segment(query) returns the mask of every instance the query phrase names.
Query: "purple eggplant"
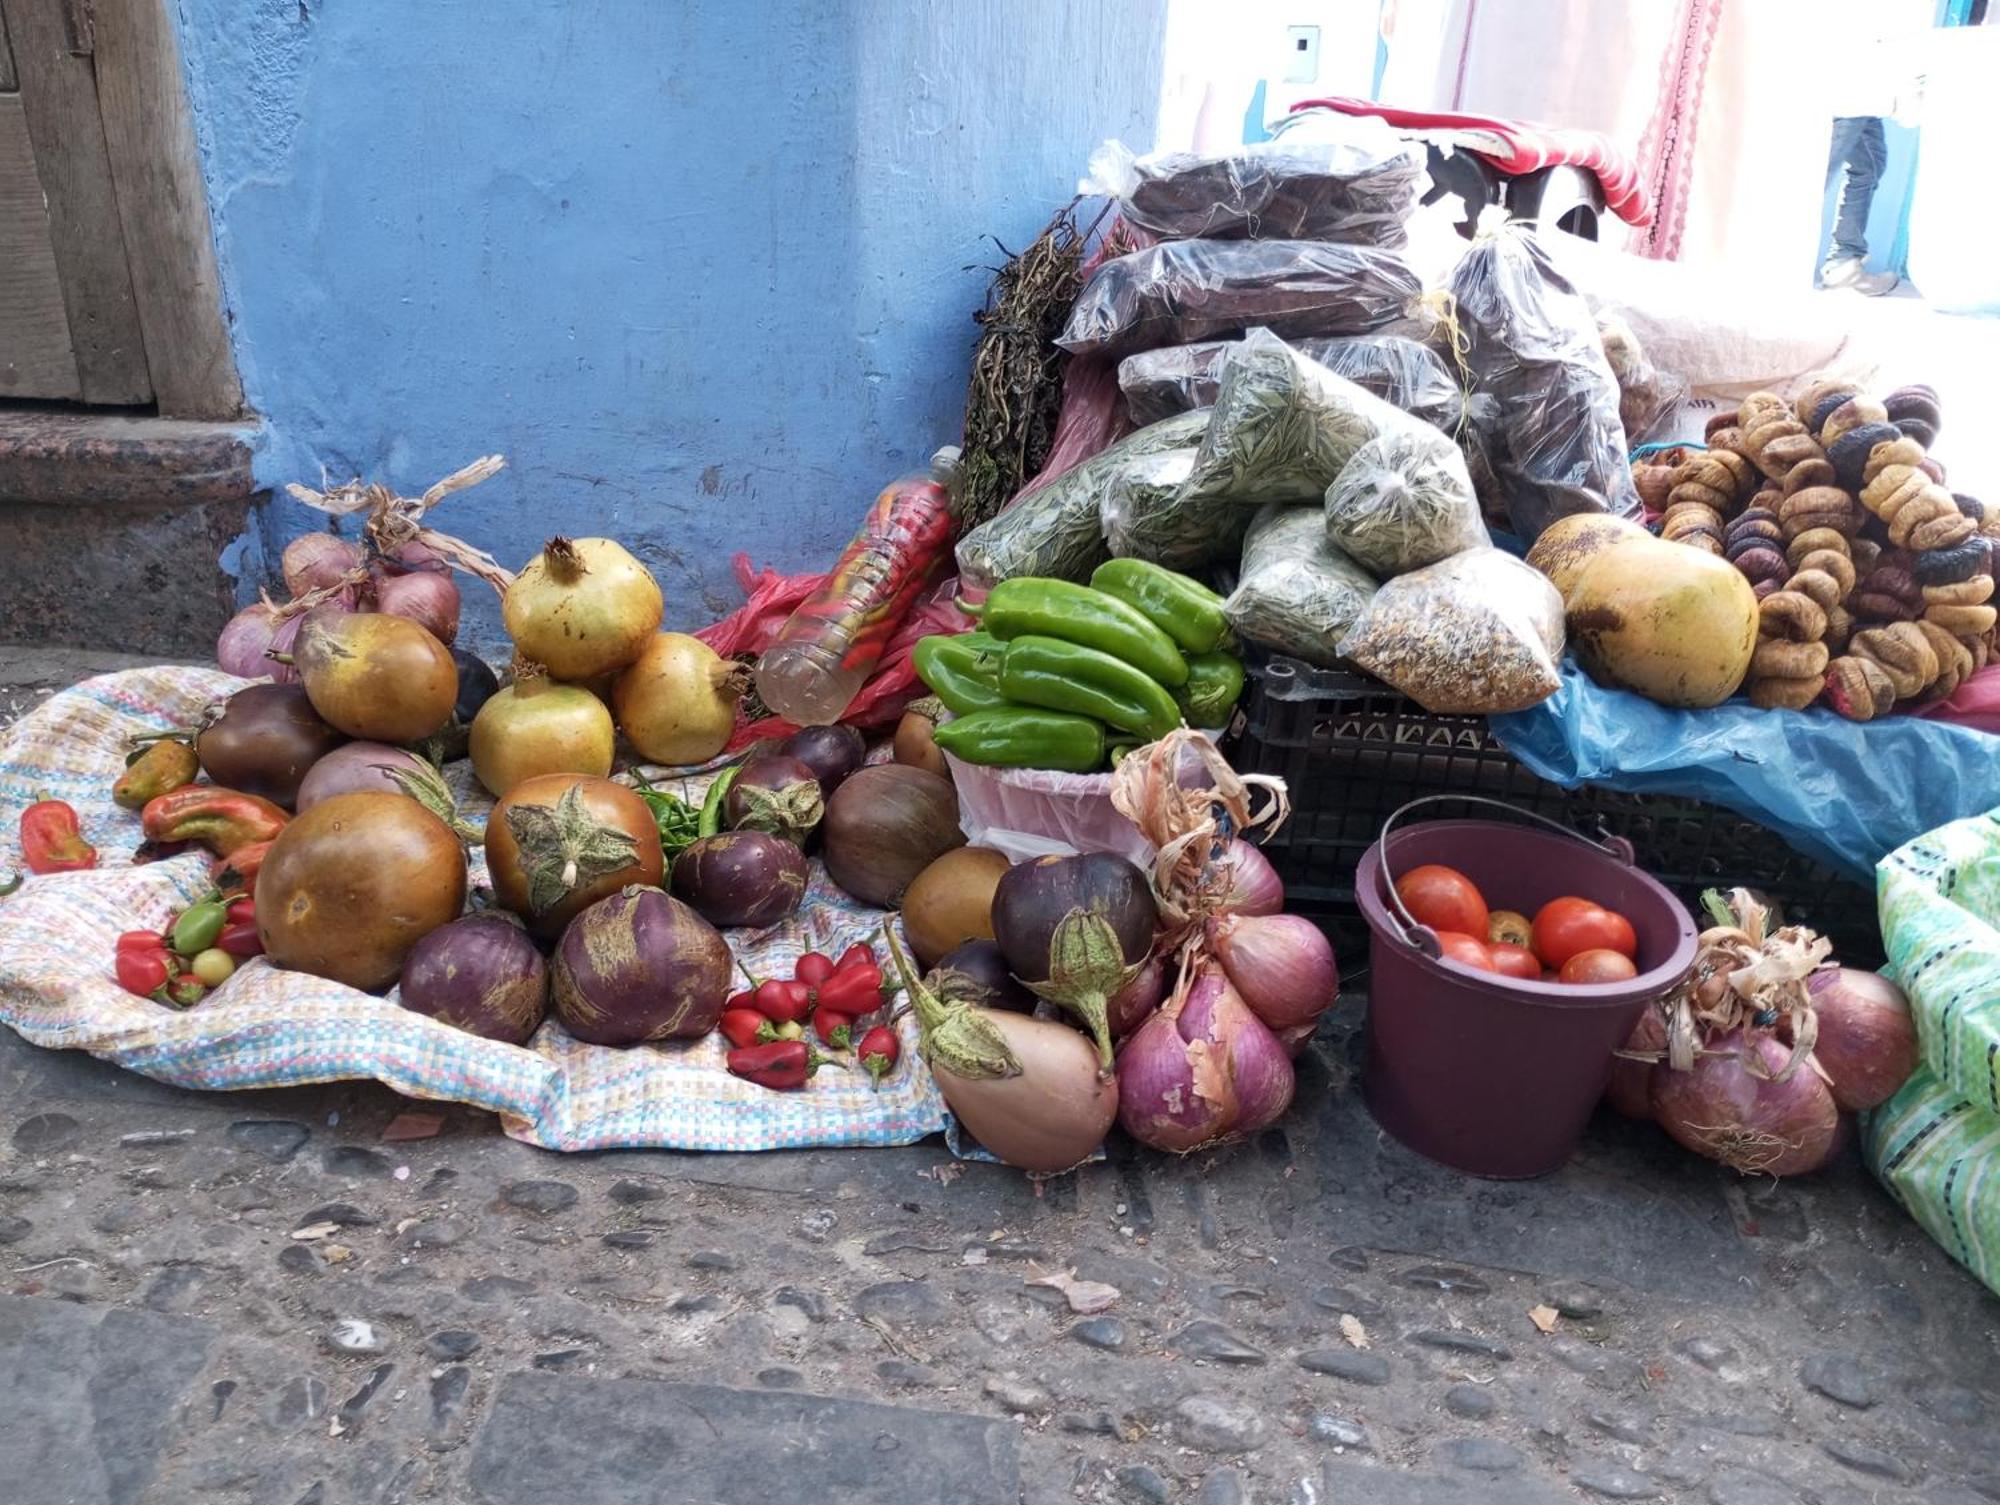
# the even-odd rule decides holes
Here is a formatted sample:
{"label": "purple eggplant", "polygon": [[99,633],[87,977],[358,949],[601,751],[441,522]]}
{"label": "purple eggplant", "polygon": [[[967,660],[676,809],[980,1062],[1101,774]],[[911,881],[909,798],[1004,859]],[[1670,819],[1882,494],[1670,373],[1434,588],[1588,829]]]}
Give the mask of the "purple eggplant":
{"label": "purple eggplant", "polygon": [[435,929],[415,943],[404,963],[399,998],[403,1007],[478,1036],[515,1045],[525,1044],[539,1027],[547,1006],[548,970],[540,950],[515,918],[501,913],[475,913]]}
{"label": "purple eggplant", "polygon": [[762,831],[738,830],[695,840],[676,857],[671,870],[672,889],[707,921],[721,927],[764,928],[784,920],[798,909],[808,882],[808,864],[800,849],[789,841]]}
{"label": "purple eggplant", "polygon": [[718,931],[691,908],[656,888],[631,886],[592,905],[570,922],[555,951],[550,988],[557,1016],[572,1037],[588,1044],[625,1047],[658,1040],[699,1038],[714,1029],[729,991],[732,968],[730,949]]}
{"label": "purple eggplant", "polygon": [[780,752],[756,756],[745,762],[727,790],[724,806],[725,823],[731,828],[766,832],[802,846],[821,821],[825,809],[822,790],[812,768],[801,759]]}
{"label": "purple eggplant", "polygon": [[842,724],[801,728],[783,743],[779,751],[803,762],[814,774],[823,796],[830,798],[842,782],[863,765],[867,752],[865,739],[857,729]]}

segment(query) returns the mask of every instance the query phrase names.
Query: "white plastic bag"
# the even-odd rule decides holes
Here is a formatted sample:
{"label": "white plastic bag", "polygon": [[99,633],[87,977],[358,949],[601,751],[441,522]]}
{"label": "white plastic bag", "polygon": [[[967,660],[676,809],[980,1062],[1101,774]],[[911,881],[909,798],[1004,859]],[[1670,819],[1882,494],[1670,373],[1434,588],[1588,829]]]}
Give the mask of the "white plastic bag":
{"label": "white plastic bag", "polygon": [[1321,507],[1307,505],[1288,507],[1274,504],[1257,511],[1245,542],[1240,582],[1224,603],[1224,616],[1242,639],[1265,649],[1323,667],[1338,666],[1345,634],[1365,611],[1376,590],[1376,581],[1328,541]]}
{"label": "white plastic bag", "polygon": [[1400,575],[1490,542],[1466,463],[1457,446],[1441,432],[1413,427],[1379,435],[1358,449],[1325,493],[1325,526],[1329,542],[1380,578]]}

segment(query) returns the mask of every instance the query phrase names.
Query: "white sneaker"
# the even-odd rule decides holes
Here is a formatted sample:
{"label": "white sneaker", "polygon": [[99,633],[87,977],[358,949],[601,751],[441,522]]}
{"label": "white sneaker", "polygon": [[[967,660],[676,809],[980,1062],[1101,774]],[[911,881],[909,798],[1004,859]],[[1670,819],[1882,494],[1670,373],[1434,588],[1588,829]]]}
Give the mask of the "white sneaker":
{"label": "white sneaker", "polygon": [[1900,284],[1901,278],[1894,272],[1879,273],[1862,275],[1850,284],[1852,290],[1866,297],[1879,297],[1888,294]]}
{"label": "white sneaker", "polygon": [[1820,272],[1819,285],[1824,288],[1843,288],[1853,285],[1863,277],[1865,269],[1864,263],[1860,258],[1844,257],[1831,259],[1824,264]]}

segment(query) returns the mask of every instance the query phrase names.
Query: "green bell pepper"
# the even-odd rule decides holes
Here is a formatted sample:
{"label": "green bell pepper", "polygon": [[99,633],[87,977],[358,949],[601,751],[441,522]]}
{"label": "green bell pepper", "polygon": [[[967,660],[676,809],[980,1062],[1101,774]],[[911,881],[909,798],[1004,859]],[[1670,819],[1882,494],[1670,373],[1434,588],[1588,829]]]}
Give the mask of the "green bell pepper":
{"label": "green bell pepper", "polygon": [[1130,663],[1098,649],[1047,636],[1025,635],[1008,642],[999,672],[999,689],[1010,701],[1091,717],[1152,742],[1181,725],[1181,713],[1171,694],[1156,681]]}
{"label": "green bell pepper", "polygon": [[1025,635],[1053,637],[1096,649],[1129,663],[1169,688],[1186,683],[1188,664],[1170,636],[1132,605],[1089,587],[1066,581],[1033,577],[1016,577],[994,587],[983,606],[966,609],[981,617],[985,631],[1006,642]]}
{"label": "green bell pepper", "polygon": [[1105,727],[1088,717],[1026,707],[1014,707],[975,712],[939,724],[933,733],[938,747],[965,762],[987,766],[1036,768],[1070,772],[1091,772],[1102,766],[1106,750]]}
{"label": "green bell pepper", "polygon": [[952,635],[931,635],[918,640],[912,653],[912,664],[925,686],[956,714],[965,715],[981,710],[996,709],[1009,703],[996,684],[1004,643],[983,632]]}
{"label": "green bell pepper", "polygon": [[1145,560],[1126,558],[1106,561],[1091,575],[1090,586],[1137,609],[1172,638],[1188,654],[1210,653],[1234,641],[1223,613],[1223,598],[1197,581]]}
{"label": "green bell pepper", "polygon": [[1201,653],[1189,657],[1190,676],[1188,684],[1172,692],[1189,725],[1207,730],[1225,727],[1245,685],[1245,674],[1241,660],[1224,653]]}

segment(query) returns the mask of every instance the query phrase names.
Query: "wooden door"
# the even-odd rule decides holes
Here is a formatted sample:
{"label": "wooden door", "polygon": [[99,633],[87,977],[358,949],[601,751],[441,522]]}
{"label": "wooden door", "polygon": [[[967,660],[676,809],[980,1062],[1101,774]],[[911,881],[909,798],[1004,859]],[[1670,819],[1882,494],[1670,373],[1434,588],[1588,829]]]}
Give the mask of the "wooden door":
{"label": "wooden door", "polygon": [[148,408],[169,417],[226,418],[241,411],[241,394],[224,326],[205,200],[166,0],[0,0],[0,396]]}

